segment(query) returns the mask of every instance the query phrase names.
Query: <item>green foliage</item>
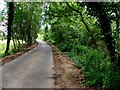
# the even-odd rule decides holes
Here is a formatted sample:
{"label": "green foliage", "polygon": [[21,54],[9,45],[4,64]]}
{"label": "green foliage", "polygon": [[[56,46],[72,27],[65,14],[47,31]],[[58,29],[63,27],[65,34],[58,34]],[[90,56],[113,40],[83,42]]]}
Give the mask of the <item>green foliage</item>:
{"label": "green foliage", "polygon": [[0,40],[0,56],[1,58],[4,54],[4,51],[6,47],[6,46],[5,43],[6,45],[6,40],[3,40],[5,41]]}
{"label": "green foliage", "polygon": [[39,40],[43,40],[44,36],[42,34],[38,34],[38,38]]}
{"label": "green foliage", "polygon": [[[118,30],[119,30],[119,24],[120,26],[119,18],[120,12],[119,14],[120,7],[120,3],[118,2],[113,2],[115,3],[111,2],[100,3],[98,2],[94,3],[90,2],[92,3],[85,3],[85,4],[87,7],[89,14],[90,15],[96,17],[99,24],[102,30],[102,34],[104,35],[105,42],[111,58],[111,62],[115,62],[117,61],[116,59],[116,55],[117,53],[115,52],[116,48],[118,48],[116,44],[118,44],[115,39],[116,39],[114,36],[117,36],[117,39],[119,38],[119,32]],[[115,24],[116,24],[116,30],[112,30],[112,26],[113,28]],[[116,23],[112,24],[112,21],[115,21]],[[118,32],[116,34],[113,32]],[[118,62],[119,64],[119,59]]]}
{"label": "green foliage", "polygon": [[[119,80],[120,74],[120,67],[118,66],[113,65],[110,61],[110,56],[113,56],[114,52],[115,47],[119,52],[120,48],[120,15],[120,3],[113,2],[107,3],[84,3],[72,2],[68,3],[62,2],[64,3],[59,2],[49,3],[34,3],[30,2],[26,3],[18,2],[20,3],[14,3],[15,7],[14,12],[14,18],[12,28],[12,37],[13,43],[9,52],[9,54],[12,54],[17,52],[22,49],[24,43],[28,45],[29,46],[36,41],[37,37],[39,39],[43,39],[43,35],[37,34],[44,31],[44,40],[47,41],[51,42],[59,47],[62,51],[67,52],[68,52],[70,57],[74,60],[76,61],[76,65],[83,70],[84,73],[86,77],[86,81],[85,83],[86,85],[98,87],[100,89],[104,88],[107,89],[112,89],[119,90],[120,88]],[[3,53],[4,48],[5,50],[5,45],[1,43],[0,49],[0,53]],[[115,39],[115,45],[112,44]],[[108,51],[113,53],[109,55]],[[97,7],[101,7],[100,11]],[[0,54],[1,57],[3,55],[1,54]],[[45,30],[41,30],[42,28]],[[41,29],[40,28],[41,25]]]}
{"label": "green foliage", "polygon": [[11,41],[10,45],[10,49],[7,55],[5,55],[4,51],[6,47],[6,44],[7,40],[0,40],[0,58],[8,55],[14,54],[16,52],[13,52],[14,46],[13,48],[13,43]]}
{"label": "green foliage", "polygon": [[[110,79],[109,85],[108,83],[104,83],[107,84],[106,87],[107,85],[109,90],[112,89],[116,90],[120,90],[120,82],[119,84],[120,80],[120,67],[118,66],[113,66],[115,67],[111,66],[110,70],[110,74],[108,76],[108,81]],[[106,79],[107,81],[107,78]]]}
{"label": "green foliage", "polygon": [[[119,84],[120,70],[110,62],[113,60],[110,58],[116,58],[117,54],[118,53],[114,53],[116,48],[119,52],[120,44],[119,30],[120,20],[119,18],[120,14],[119,12],[120,8],[120,4],[115,2],[106,3],[80,3],[72,2],[70,3],[47,3],[46,7],[45,8],[45,13],[46,19],[44,20],[46,24],[46,25],[50,25],[50,28],[45,28],[45,40],[49,41],[58,46],[62,51],[67,52],[68,52],[70,57],[74,60],[75,60],[78,67],[83,70],[83,71],[86,76],[86,80],[85,84],[92,86],[98,87],[99,89],[106,88],[104,89],[109,89],[111,88],[116,90],[120,89]],[[98,7],[102,8],[100,9],[100,11]],[[115,41],[115,46],[114,43],[114,39]]]}
{"label": "green foliage", "polygon": [[[10,38],[11,38],[13,44],[12,44],[14,49],[12,51],[11,49],[11,45],[10,48],[9,53],[7,54],[12,53],[10,54],[15,53],[17,52],[23,48],[23,44],[27,44],[25,45],[28,46],[32,45],[32,43],[35,43],[38,36],[37,33],[41,32],[40,31],[41,15],[41,3],[34,3],[30,2],[26,3],[19,2],[15,2],[13,3],[15,8],[14,9],[14,13],[13,13],[14,15],[8,18],[13,19],[13,23],[8,27],[11,27],[11,29],[8,35],[9,37]],[[4,18],[4,20],[0,20],[2,22],[2,21],[5,22],[7,21],[8,15],[6,19],[6,12],[4,15],[4,11],[5,11],[7,10],[8,6],[5,9],[5,10],[4,9],[2,15]],[[2,39],[6,37],[5,35],[1,37],[3,38]],[[0,51],[4,52],[2,51],[5,50],[5,48],[2,48],[4,49]],[[1,13],[0,15],[0,19],[1,19]],[[1,36],[1,31],[0,34]],[[6,4],[8,5],[10,4]]]}
{"label": "green foliage", "polygon": [[80,54],[77,54],[77,53],[74,49],[70,51],[69,56],[74,60],[75,60],[77,67],[78,67],[84,72],[86,80],[85,84],[91,86],[95,86],[96,88],[96,86],[100,89],[104,88],[109,89],[119,90],[120,88],[119,84],[120,78],[119,80],[120,74],[120,68],[116,66],[117,67],[112,67],[114,66],[110,63],[110,59],[108,55],[100,50],[94,49],[81,45],[79,45]]}
{"label": "green foliage", "polygon": [[[14,34],[13,32],[12,37],[14,39],[21,40],[25,41],[28,45],[30,45],[35,42],[35,40],[37,37],[37,33],[38,33],[40,29],[39,30],[40,25],[39,27],[40,19],[41,10],[40,7],[40,3],[34,3],[28,2],[30,3],[15,3],[16,8],[15,11],[13,25],[13,30]],[[18,40],[16,43],[19,43],[20,44]]]}

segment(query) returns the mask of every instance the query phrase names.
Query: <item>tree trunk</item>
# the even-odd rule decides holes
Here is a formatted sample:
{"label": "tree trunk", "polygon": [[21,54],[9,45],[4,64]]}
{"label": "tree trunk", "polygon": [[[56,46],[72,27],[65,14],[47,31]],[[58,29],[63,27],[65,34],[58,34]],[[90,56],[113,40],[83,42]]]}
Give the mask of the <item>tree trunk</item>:
{"label": "tree trunk", "polygon": [[105,41],[107,48],[109,51],[111,58],[111,62],[115,62],[115,44],[114,40],[112,36],[112,32],[111,28],[110,21],[104,8],[103,5],[97,2],[96,3],[94,2],[95,3],[90,2],[89,4],[88,2],[88,7],[92,9],[92,11],[93,11],[97,14],[95,14],[98,18],[100,24],[103,32],[103,34],[105,37]]}
{"label": "tree trunk", "polygon": [[[117,39],[119,39],[119,38],[120,34],[119,36],[120,32],[120,28],[119,30],[120,24],[120,13],[118,12],[116,11],[118,10],[115,11],[116,15],[116,29],[118,33],[116,33]],[[118,53],[118,63],[120,66],[120,50]],[[120,41],[118,41],[118,46],[119,46]],[[117,47],[117,48],[118,48],[119,47]]]}
{"label": "tree trunk", "polygon": [[13,2],[9,2],[9,6],[8,19],[8,30],[7,41],[7,45],[6,49],[5,54],[7,54],[9,50],[10,43],[12,30],[11,29],[14,15],[14,3]]}

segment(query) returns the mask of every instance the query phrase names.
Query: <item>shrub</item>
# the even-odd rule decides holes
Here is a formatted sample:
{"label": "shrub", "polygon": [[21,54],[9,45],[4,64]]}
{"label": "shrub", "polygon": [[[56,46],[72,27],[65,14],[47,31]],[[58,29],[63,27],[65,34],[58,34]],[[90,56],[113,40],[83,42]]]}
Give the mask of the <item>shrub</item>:
{"label": "shrub", "polygon": [[100,89],[102,88],[111,89],[111,88],[115,90],[116,90],[120,89],[120,83],[119,85],[120,78],[119,80],[120,74],[120,68],[116,67],[117,66],[113,67],[114,66],[110,63],[110,59],[108,55],[100,50],[94,49],[92,49],[88,47],[81,45],[80,45],[76,47],[78,48],[76,49],[79,49],[80,53],[79,54],[75,51],[79,51],[77,50],[75,50],[75,48],[70,51],[69,56],[76,61],[76,65],[83,70],[84,73],[86,77],[86,81],[85,84],[89,86],[93,86],[97,87],[96,86]]}

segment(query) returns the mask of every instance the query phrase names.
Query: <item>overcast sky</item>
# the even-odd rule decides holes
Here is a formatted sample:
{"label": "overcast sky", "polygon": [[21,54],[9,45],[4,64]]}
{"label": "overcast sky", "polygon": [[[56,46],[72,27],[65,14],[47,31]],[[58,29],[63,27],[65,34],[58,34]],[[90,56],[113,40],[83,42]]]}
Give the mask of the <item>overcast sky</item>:
{"label": "overcast sky", "polygon": [[[4,4],[6,4],[4,0],[0,0],[0,14],[1,16],[1,10],[2,12],[4,8],[5,10],[6,5]],[[0,30],[4,31],[2,30],[6,31],[6,27],[2,26],[1,25],[1,21],[0,23]],[[1,18],[2,17],[0,17],[0,18]]]}
{"label": "overcast sky", "polygon": [[4,0],[0,0],[0,14],[1,12],[5,7],[5,1]]}

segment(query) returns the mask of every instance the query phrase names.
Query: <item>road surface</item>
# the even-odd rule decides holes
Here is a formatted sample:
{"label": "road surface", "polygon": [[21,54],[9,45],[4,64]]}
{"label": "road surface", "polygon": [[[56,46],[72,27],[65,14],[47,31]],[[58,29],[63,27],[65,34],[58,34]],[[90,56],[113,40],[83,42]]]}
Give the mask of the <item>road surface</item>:
{"label": "road surface", "polygon": [[54,72],[52,68],[53,68],[53,60],[51,47],[45,43],[41,41],[39,41],[39,43],[37,47],[33,49],[21,56],[15,60],[14,60],[9,63],[5,64],[2,68],[2,88],[54,88],[54,80],[55,79],[51,78]]}

